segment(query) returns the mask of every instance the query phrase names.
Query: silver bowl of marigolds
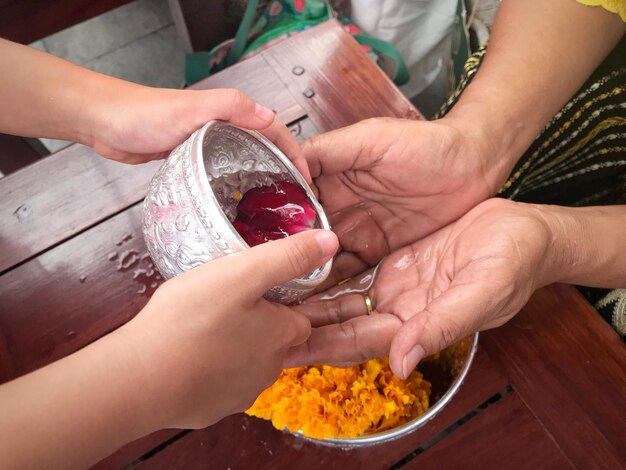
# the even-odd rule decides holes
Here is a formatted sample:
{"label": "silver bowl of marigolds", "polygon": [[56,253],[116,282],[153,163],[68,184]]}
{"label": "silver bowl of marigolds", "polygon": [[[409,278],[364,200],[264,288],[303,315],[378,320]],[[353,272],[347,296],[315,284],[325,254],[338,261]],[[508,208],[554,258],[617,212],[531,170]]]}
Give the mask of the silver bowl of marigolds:
{"label": "silver bowl of marigolds", "polygon": [[[303,178],[286,156],[271,142],[260,133],[239,128],[220,121],[211,121],[191,135],[187,140],[173,151],[152,179],[143,207],[143,233],[149,253],[160,273],[167,279],[217,258],[247,249],[252,246],[312,228],[330,229],[326,215]],[[290,304],[297,302],[305,297],[328,276],[332,265],[330,261],[317,269],[283,285],[273,287],[266,295],[269,300]]]}
{"label": "silver bowl of marigolds", "polygon": [[307,366],[283,370],[276,382],[264,391],[246,413],[251,416],[267,420],[278,430],[321,445],[349,449],[373,446],[406,437],[436,417],[453,399],[467,375],[477,350],[478,332],[459,341],[440,352],[422,360],[405,381],[394,376],[386,358],[373,359],[351,367],[335,367],[324,365]]}

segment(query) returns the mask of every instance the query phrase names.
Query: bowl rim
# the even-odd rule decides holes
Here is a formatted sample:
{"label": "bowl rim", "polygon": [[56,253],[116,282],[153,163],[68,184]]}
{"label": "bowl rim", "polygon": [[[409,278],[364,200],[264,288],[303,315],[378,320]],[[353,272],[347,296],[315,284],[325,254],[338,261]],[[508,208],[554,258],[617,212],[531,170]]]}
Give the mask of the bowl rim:
{"label": "bowl rim", "polygon": [[[305,179],[285,154],[272,142],[260,132],[243,128],[222,120],[210,120],[197,133],[195,140],[192,144],[192,148],[195,147],[195,152],[190,152],[194,157],[194,163],[198,173],[197,179],[200,183],[200,190],[203,196],[209,199],[223,217],[221,218],[235,238],[238,244],[236,251],[242,251],[251,248],[236,230],[219,204],[211,187],[204,162],[204,142],[209,132],[219,125],[236,129],[247,134],[262,146],[266,147],[273,156],[286,168],[289,173],[304,190],[320,221],[321,229],[331,230],[328,219],[321,205],[315,196]],[[313,279],[297,278],[286,283],[290,288],[307,289],[314,288],[326,279],[330,272],[332,265],[332,258],[321,267],[318,274]]]}
{"label": "bowl rim", "polygon": [[433,407],[429,408],[427,412],[419,416],[413,420],[403,425],[380,433],[370,434],[354,438],[331,438],[317,439],[305,436],[301,432],[291,433],[298,437],[317,444],[335,447],[348,448],[353,448],[370,446],[389,442],[398,439],[407,435],[429,422],[450,402],[452,398],[458,391],[466,377],[470,367],[473,362],[478,346],[479,332],[475,332],[473,336],[472,344],[468,352],[464,363],[459,373],[445,393],[437,402]]}

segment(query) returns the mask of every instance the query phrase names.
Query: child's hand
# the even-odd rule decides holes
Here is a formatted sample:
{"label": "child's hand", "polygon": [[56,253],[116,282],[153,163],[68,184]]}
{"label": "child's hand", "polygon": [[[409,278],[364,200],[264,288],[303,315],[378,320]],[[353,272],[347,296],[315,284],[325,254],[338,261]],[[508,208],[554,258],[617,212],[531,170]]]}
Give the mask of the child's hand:
{"label": "child's hand", "polygon": [[254,102],[242,92],[232,89],[196,90],[181,90],[150,88],[119,81],[111,82],[111,91],[102,93],[108,98],[96,99],[91,115],[92,129],[86,142],[104,157],[126,163],[135,164],[166,157],[170,151],[210,120],[223,120],[244,128],[260,131],[286,153],[310,183],[308,168],[299,146],[285,125],[279,121],[271,110]]}
{"label": "child's hand", "polygon": [[290,347],[306,341],[310,332],[310,324],[307,318],[288,307],[268,302],[261,297],[268,289],[311,271],[320,266],[333,256],[339,244],[333,232],[314,230],[271,242],[213,261],[169,281],[159,288],[143,311],[122,329],[127,341],[132,346],[131,361],[135,361],[141,374],[142,394],[146,401],[144,415],[154,421],[154,429],[165,427],[200,428],[213,423],[225,416],[248,408],[259,393],[276,379],[282,366],[284,356]]}
{"label": "child's hand", "polygon": [[[0,132],[22,136],[43,137],[68,140],[88,145],[107,158],[126,163],[141,163],[164,157],[209,120],[225,120],[241,127],[260,131],[281,148],[310,183],[308,168],[298,145],[284,124],[277,120],[272,111],[255,103],[239,91],[226,89],[204,90],[183,90],[151,88],[97,73],[35,49],[0,39],[0,101],[2,108],[0,115]],[[42,73],[32,73],[33,69]]]}
{"label": "child's hand", "polygon": [[[322,363],[344,364],[358,362],[368,358],[388,355],[392,371],[404,379],[423,357],[440,351],[454,342],[470,334],[502,325],[518,312],[537,288],[559,279],[558,275],[564,272],[554,260],[567,257],[557,255],[556,233],[546,221],[552,206],[536,206],[495,198],[480,204],[456,222],[415,243],[396,250],[383,261],[369,294],[375,309],[369,316],[361,294],[355,294],[324,302],[312,298],[299,308],[308,316],[315,327],[307,343],[290,351],[289,364]],[[360,276],[331,290],[327,294],[359,286]],[[570,239],[562,245],[576,246],[576,242]],[[569,225],[553,222],[556,227]]]}

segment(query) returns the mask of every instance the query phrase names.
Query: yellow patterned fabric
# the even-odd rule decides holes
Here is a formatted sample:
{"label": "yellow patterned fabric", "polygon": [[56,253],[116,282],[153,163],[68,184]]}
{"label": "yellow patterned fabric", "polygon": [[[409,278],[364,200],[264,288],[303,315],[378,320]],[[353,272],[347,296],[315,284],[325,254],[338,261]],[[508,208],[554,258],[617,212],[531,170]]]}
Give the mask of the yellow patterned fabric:
{"label": "yellow patterned fabric", "polygon": [[622,20],[626,22],[626,0],[577,0],[579,3],[590,6],[600,6],[609,11],[613,13],[619,14]]}

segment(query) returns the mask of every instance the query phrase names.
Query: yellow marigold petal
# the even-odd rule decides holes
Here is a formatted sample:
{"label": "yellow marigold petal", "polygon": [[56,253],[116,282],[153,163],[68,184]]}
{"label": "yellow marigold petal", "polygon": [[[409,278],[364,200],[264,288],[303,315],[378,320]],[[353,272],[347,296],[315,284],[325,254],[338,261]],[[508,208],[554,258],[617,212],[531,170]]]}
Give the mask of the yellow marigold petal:
{"label": "yellow marigold petal", "polygon": [[253,416],[272,420],[273,425],[280,430],[286,428],[293,432],[300,431],[307,436],[320,439],[331,437],[356,437],[364,434],[392,428],[405,423],[427,410],[431,386],[418,371],[413,372],[405,383],[390,372],[387,359],[377,359],[349,368],[338,368],[327,366],[312,366],[284,370],[277,381],[260,395],[247,413]]}

